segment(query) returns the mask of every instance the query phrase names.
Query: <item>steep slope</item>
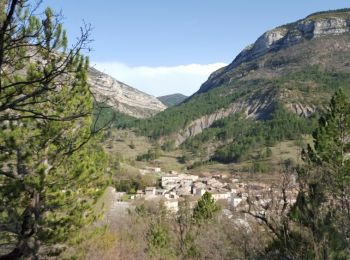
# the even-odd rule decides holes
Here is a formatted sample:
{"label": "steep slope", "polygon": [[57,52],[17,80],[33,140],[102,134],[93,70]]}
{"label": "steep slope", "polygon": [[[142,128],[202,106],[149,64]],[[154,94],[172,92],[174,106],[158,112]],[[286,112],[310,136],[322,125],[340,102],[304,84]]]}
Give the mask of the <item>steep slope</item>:
{"label": "steep slope", "polygon": [[92,91],[95,95],[98,102],[106,103],[111,106],[115,109],[120,112],[134,117],[141,118],[149,117],[164,110],[167,107],[162,103],[155,97],[142,92],[123,83],[113,78],[112,77],[93,68],[90,68],[89,77],[89,83],[92,87]]}
{"label": "steep slope", "polygon": [[[215,121],[226,117],[233,113],[240,112],[249,117],[259,119],[269,119],[276,106],[281,103],[285,109],[307,118],[316,111],[322,109],[336,89],[343,88],[349,93],[350,86],[350,13],[348,9],[329,12],[324,12],[313,14],[299,21],[278,27],[261,35],[255,43],[242,51],[231,64],[213,73],[206,82],[202,85],[197,93],[178,106],[167,110],[157,115],[142,129],[144,133],[154,137],[167,136],[171,135],[176,139],[178,144],[210,127]],[[158,122],[162,122],[165,126],[159,127]]]}
{"label": "steep slope", "polygon": [[188,97],[184,95],[179,93],[174,94],[168,95],[157,97],[162,103],[168,107],[174,106],[179,104],[185,100]]}
{"label": "steep slope", "polygon": [[315,65],[319,66],[323,69],[329,71],[333,70],[349,72],[349,64],[348,62],[349,54],[350,8],[336,11],[316,13],[296,22],[281,26],[269,31],[260,36],[255,43],[245,48],[234,60],[231,64],[213,73],[206,82],[202,85],[197,93],[202,93],[223,85],[234,86],[234,81],[238,79],[243,80],[267,78],[268,79],[282,77],[289,73],[304,67]]}

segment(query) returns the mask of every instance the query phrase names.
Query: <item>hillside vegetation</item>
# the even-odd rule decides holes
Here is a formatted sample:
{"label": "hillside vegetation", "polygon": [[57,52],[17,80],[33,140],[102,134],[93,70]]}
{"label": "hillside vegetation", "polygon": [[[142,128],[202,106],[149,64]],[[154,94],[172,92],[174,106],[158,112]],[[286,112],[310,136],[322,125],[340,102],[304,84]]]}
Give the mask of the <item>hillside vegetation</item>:
{"label": "hillside vegetation", "polygon": [[177,94],[173,94],[164,96],[157,97],[162,103],[168,107],[171,107],[179,104],[185,100],[188,97],[184,95],[179,93],[175,93]]}
{"label": "hillside vegetation", "polygon": [[[202,86],[197,93],[178,105],[167,109],[151,118],[138,120],[117,114],[117,119],[114,123],[115,127],[132,129],[140,135],[148,137],[161,144],[173,142],[202,160],[214,160],[225,163],[238,162],[252,157],[252,151],[263,150],[282,141],[299,140],[301,136],[310,134],[315,126],[315,120],[324,109],[334,92],[342,88],[346,94],[350,94],[350,48],[348,44],[350,37],[347,27],[342,27],[342,21],[349,18],[348,9],[331,12],[324,12],[313,14],[296,22],[281,26],[264,34],[251,46],[242,51],[231,64],[214,72]],[[310,23],[319,26],[320,30],[316,32],[304,27]],[[281,39],[274,39],[273,33],[280,35]],[[327,17],[333,21],[326,24]]]}
{"label": "hillside vegetation", "polygon": [[345,72],[328,72],[315,65],[277,79],[264,80],[237,80],[235,88],[223,86],[214,89],[206,93],[199,94],[179,105],[166,110],[149,119],[139,120],[116,113],[112,110],[107,110],[116,117],[114,125],[120,128],[133,128],[138,134],[146,136],[154,140],[160,139],[165,136],[171,137],[182,130],[197,118],[215,113],[218,109],[228,108],[231,104],[243,99],[253,98],[261,102],[265,102],[267,94],[272,104],[265,110],[260,111],[259,115],[261,119],[257,121],[253,118],[247,117],[246,113],[240,112],[218,120],[202,132],[189,138],[180,146],[198,155],[208,143],[213,145],[214,151],[205,157],[222,162],[237,162],[248,158],[251,151],[258,148],[263,149],[284,140],[298,140],[303,135],[311,133],[314,128],[318,112],[322,110],[334,91],[341,88],[349,92],[350,75]]}

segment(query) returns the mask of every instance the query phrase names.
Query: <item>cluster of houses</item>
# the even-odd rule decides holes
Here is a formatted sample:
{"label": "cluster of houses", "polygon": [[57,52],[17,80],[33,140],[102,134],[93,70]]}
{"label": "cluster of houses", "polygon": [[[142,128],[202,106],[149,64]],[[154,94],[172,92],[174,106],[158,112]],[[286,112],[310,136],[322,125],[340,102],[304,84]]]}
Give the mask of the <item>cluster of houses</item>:
{"label": "cluster of houses", "polygon": [[[161,187],[146,187],[145,190],[138,190],[136,194],[131,196],[131,199],[137,199],[141,198],[147,200],[163,200],[164,204],[170,211],[177,212],[180,201],[186,198],[194,205],[201,196],[206,192],[210,192],[215,201],[216,200],[226,201],[231,208],[236,208],[243,205],[249,195],[258,198],[269,192],[271,193],[271,188],[261,183],[249,184],[241,182],[235,178],[227,178],[227,176],[217,175],[212,175],[208,177],[200,177],[196,175],[185,174],[172,171],[168,173],[163,173],[160,168],[149,168],[139,171],[143,174],[151,172],[157,173],[160,177],[161,181]],[[262,203],[267,201],[261,200]]]}

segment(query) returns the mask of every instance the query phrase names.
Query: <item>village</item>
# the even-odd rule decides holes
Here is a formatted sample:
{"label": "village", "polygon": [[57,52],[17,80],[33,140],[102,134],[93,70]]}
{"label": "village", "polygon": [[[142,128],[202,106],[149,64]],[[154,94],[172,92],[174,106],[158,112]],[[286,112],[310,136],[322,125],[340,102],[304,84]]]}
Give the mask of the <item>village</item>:
{"label": "village", "polygon": [[[135,194],[130,194],[129,199],[134,200],[162,200],[166,208],[171,212],[176,213],[179,209],[179,203],[185,199],[190,203],[190,207],[194,207],[197,202],[205,192],[211,193],[213,199],[225,205],[225,207],[231,210],[237,210],[246,206],[247,197],[254,198],[256,204],[263,205],[268,203],[272,200],[283,198],[279,187],[272,187],[263,183],[246,183],[241,181],[237,178],[228,176],[223,174],[218,174],[202,177],[195,175],[180,173],[175,171],[163,172],[161,168],[157,167],[148,167],[140,170],[140,174],[156,174],[160,179],[160,187],[151,186],[147,187],[143,190],[137,190]],[[290,204],[294,203],[297,192],[294,186],[290,185],[284,195]],[[124,192],[119,192],[119,198],[127,194]]]}

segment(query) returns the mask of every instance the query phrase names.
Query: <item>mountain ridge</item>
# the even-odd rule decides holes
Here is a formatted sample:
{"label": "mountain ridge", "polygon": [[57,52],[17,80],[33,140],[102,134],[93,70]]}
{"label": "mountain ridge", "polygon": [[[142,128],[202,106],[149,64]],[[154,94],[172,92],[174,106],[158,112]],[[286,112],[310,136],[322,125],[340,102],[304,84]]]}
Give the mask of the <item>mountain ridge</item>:
{"label": "mountain ridge", "polygon": [[219,83],[217,79],[226,73],[237,68],[243,64],[254,60],[268,53],[275,52],[312,39],[323,37],[329,35],[339,35],[350,32],[350,9],[340,9],[340,10],[320,12],[314,13],[309,15],[305,18],[288,24],[279,26],[262,34],[255,42],[242,50],[230,64],[212,73],[209,77],[207,81],[203,83],[197,93],[202,93],[207,91],[211,88],[223,83],[222,79]]}
{"label": "mountain ridge", "polygon": [[109,75],[99,71],[91,66],[89,69],[89,76],[88,83],[91,85],[92,91],[96,98],[97,102],[105,103],[118,111],[127,115],[132,116],[138,118],[143,118],[152,116],[166,109],[166,106],[162,103],[155,97],[151,95],[145,93],[137,89],[117,80]]}
{"label": "mountain ridge", "polygon": [[188,96],[186,96],[180,93],[173,93],[175,94],[171,94],[157,97],[157,99],[161,101],[162,103],[168,107],[169,107],[180,104],[182,102],[188,98]]}

